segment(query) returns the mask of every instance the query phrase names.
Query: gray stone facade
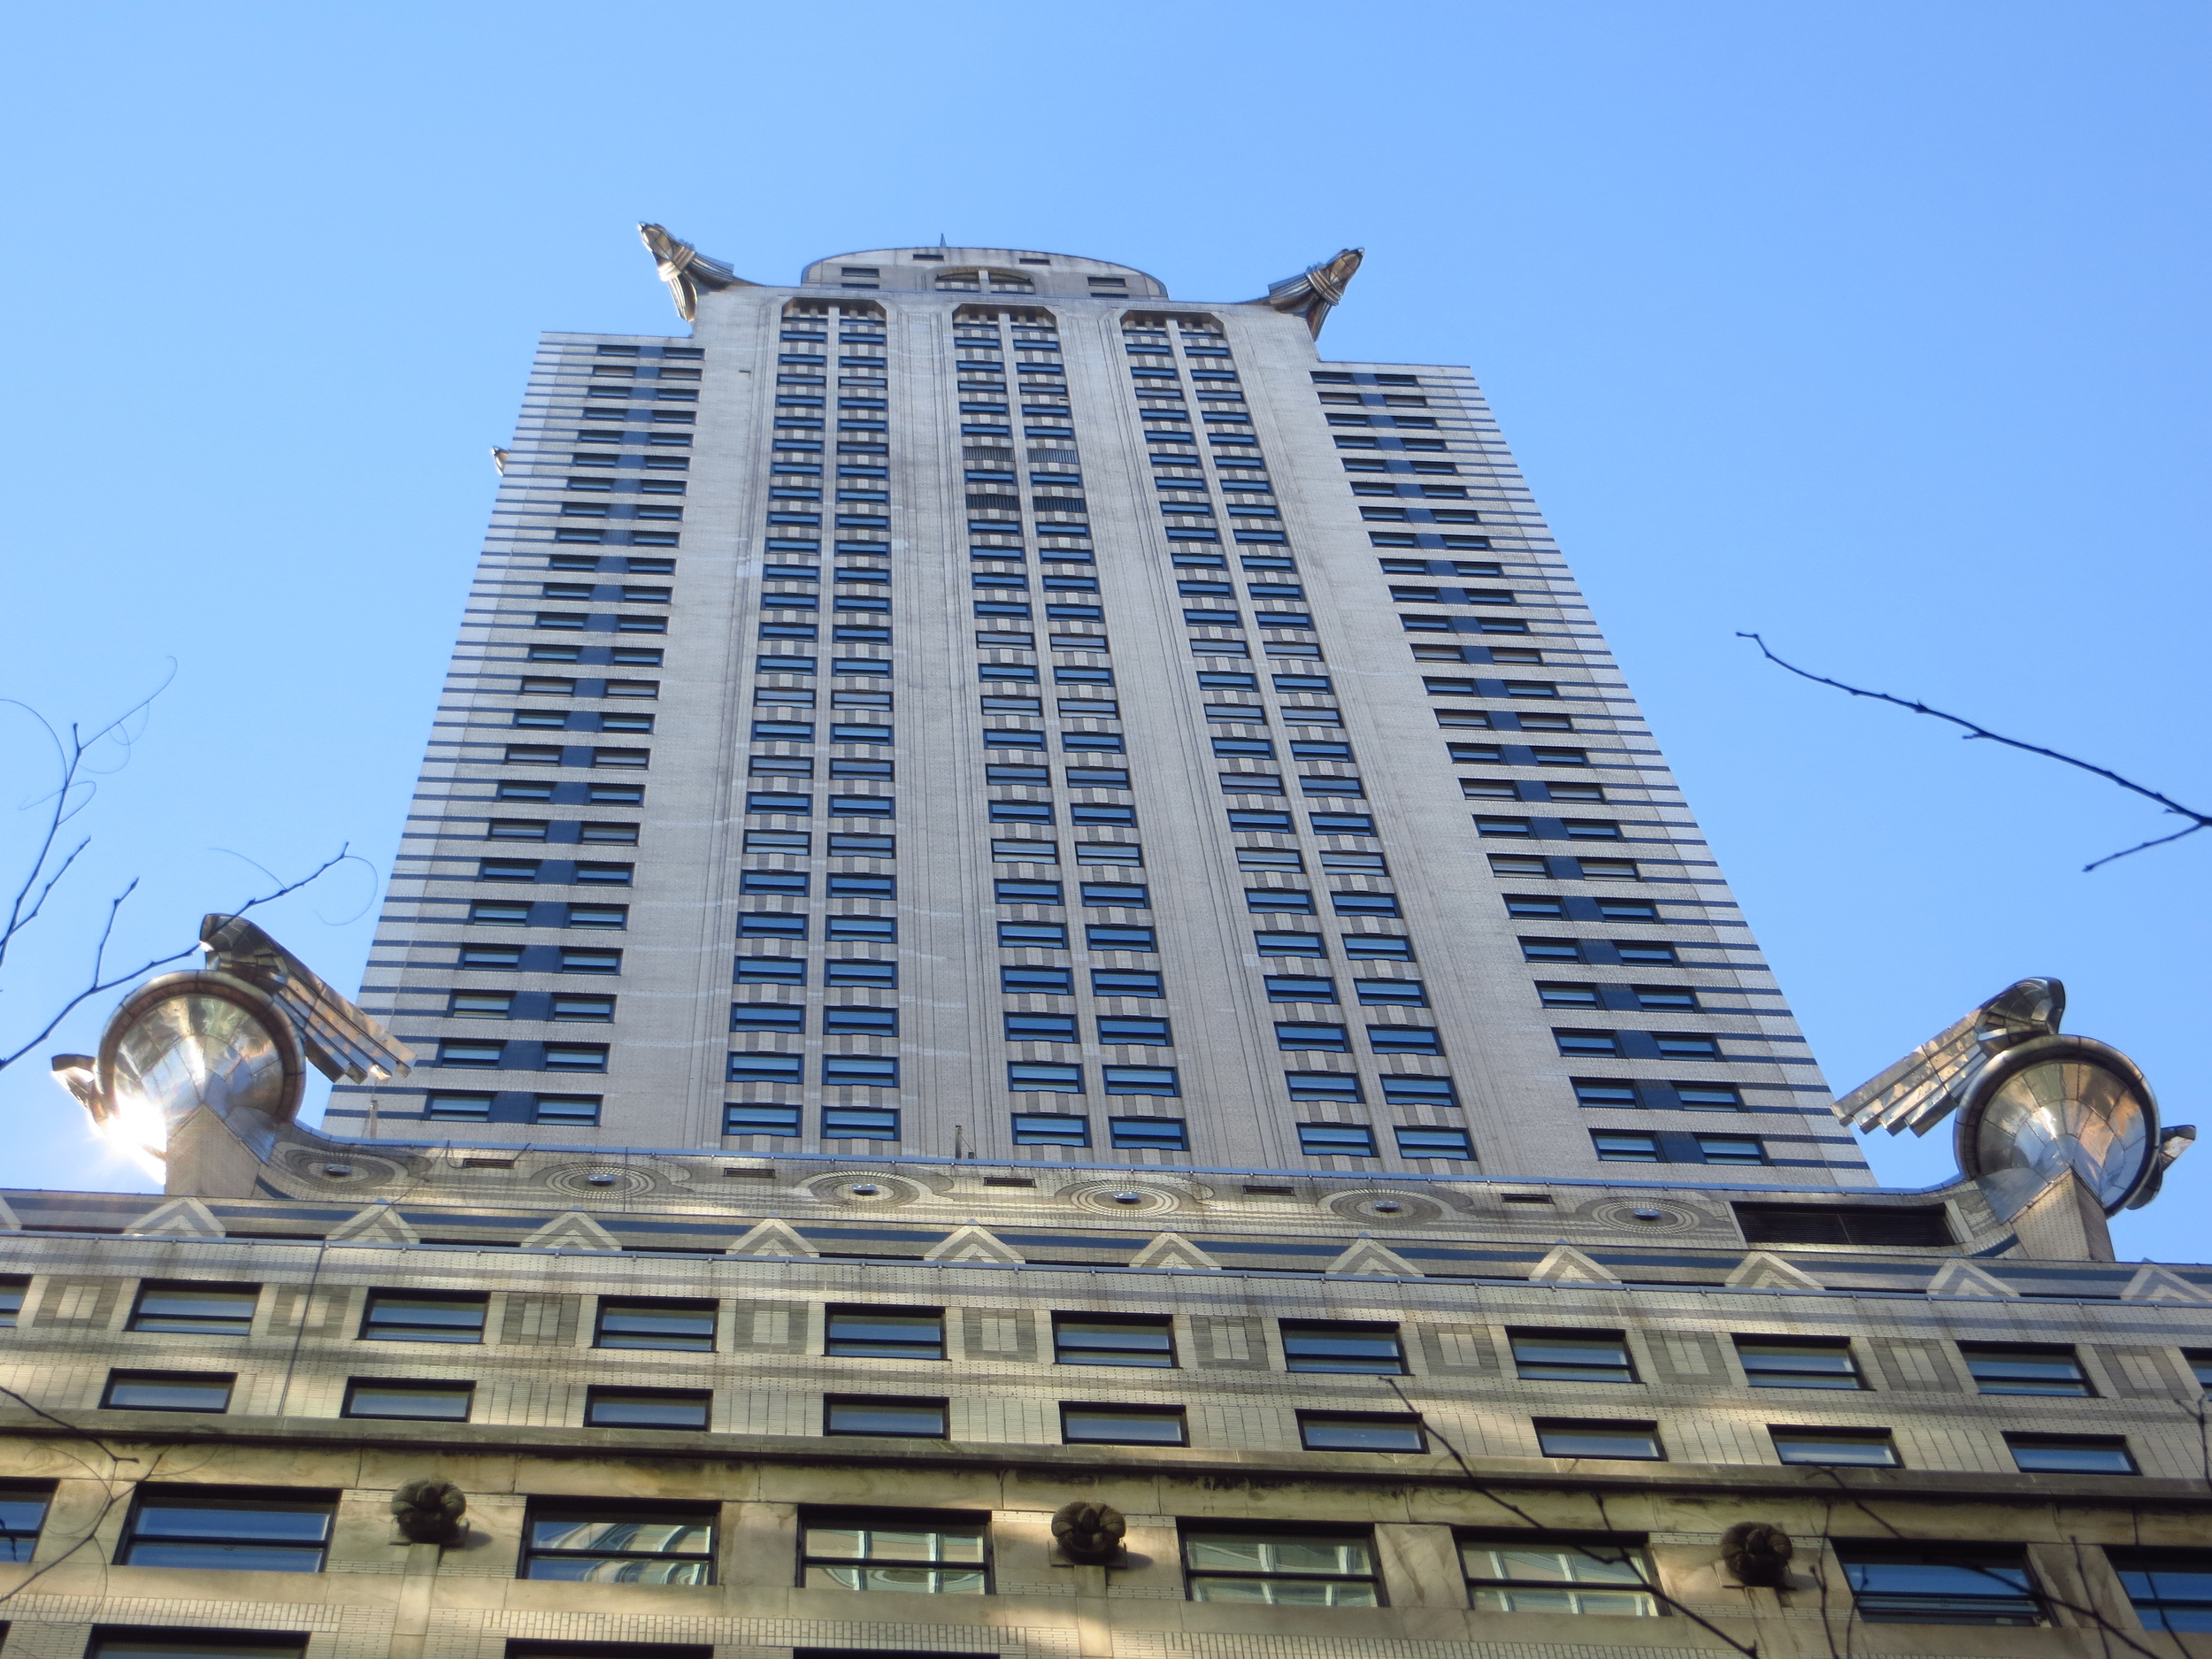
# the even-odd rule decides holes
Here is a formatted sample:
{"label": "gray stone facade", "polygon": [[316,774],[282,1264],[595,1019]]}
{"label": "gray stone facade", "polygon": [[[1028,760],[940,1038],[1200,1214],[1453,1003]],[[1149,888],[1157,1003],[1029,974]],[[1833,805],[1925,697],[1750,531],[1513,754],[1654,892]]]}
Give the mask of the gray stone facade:
{"label": "gray stone facade", "polygon": [[[1141,272],[1063,257],[947,248],[843,256],[777,289],[697,273],[693,340],[559,334],[541,352],[365,993],[419,1064],[257,928],[209,918],[210,967],[140,989],[59,1076],[101,1124],[149,1103],[166,1134],[166,1194],[0,1191],[0,1654],[10,1659],[1517,1659],[2162,1656],[2212,1625],[2212,1267],[2114,1261],[2104,1216],[2186,1144],[2138,1094],[2131,1151],[2046,1168],[1910,1193],[1873,1187],[1464,371],[1324,362],[1303,320],[1257,303],[1180,306]],[[2061,989],[2027,981],[1937,1040],[1956,1072],[2104,1050],[2056,1033]],[[320,1129],[295,1121],[307,1065],[351,1076]],[[1978,1024],[2026,992],[2041,1024]]]}
{"label": "gray stone facade", "polygon": [[[1508,1193],[1320,1184],[1284,1195],[1148,1175],[1120,1189],[1010,1166],[721,1171],[714,1158],[609,1161],[527,1153],[503,1170],[426,1151],[309,1180],[296,1142],[267,1171],[288,1195],[232,1199],[9,1193],[17,1325],[0,1335],[0,1496],[51,1494],[29,1568],[0,1568],[10,1653],[77,1656],[96,1628],[254,1631],[303,1637],[307,1654],[497,1659],[536,1641],[628,1644],[596,1651],[780,1659],[795,1650],[1125,1655],[1726,1651],[1722,1640],[1793,1652],[2086,1653],[2141,1626],[2104,1548],[2198,1547],[2208,1535],[2200,1377],[2212,1372],[2212,1270],[2028,1259],[1965,1187],[1942,1198],[1955,1247],[1747,1246],[1760,1194],[1525,1183]],[[1925,1548],[2020,1552],[2035,1576],[2038,1629],[1868,1622],[1832,1548],[1895,1545],[1890,1528]],[[1379,1605],[1294,1607],[1194,1600],[1187,1540],[1218,1526],[1333,1529],[1371,1552]],[[266,1497],[272,1488],[326,1505],[332,1530],[315,1573],[134,1563],[142,1513],[166,1496]],[[1667,1605],[1642,1618],[1472,1608],[1456,1552],[1537,1537],[1638,1548]],[[900,1594],[799,1581],[806,1527],[964,1525],[989,1540],[983,1594]],[[541,1580],[523,1544],[534,1518],[578,1509],[621,1519],[687,1517],[713,1530],[699,1583]],[[1988,1394],[1968,1359],[1977,1343],[2071,1355],[2080,1397]],[[1826,1340],[1850,1356],[1848,1390],[1753,1386],[1742,1345]],[[1780,1525],[1797,1541],[1795,1576],[1779,1591],[1740,1586],[1718,1563],[1720,1533],[1745,1519]],[[393,1491],[419,1478],[455,1482],[468,1496],[466,1535],[449,1547],[406,1542],[388,1514]],[[1048,1522],[1074,1500],[1109,1502],[1127,1516],[1126,1561],[1102,1570],[1056,1554]],[[1172,1365],[1077,1363],[1067,1320],[1158,1322]],[[643,1305],[696,1311],[711,1345],[683,1352],[610,1348],[610,1317]],[[465,1388],[466,1420],[411,1422],[354,1415],[361,1386]],[[118,1379],[230,1379],[219,1416],[115,1406]],[[1887,1437],[1894,1467],[1806,1466],[1783,1461],[1791,1430]],[[835,1316],[921,1317],[939,1345],[892,1355],[839,1352]],[[142,1330],[153,1297],[196,1289],[237,1296],[234,1330]],[[2015,1459],[2055,1437],[2123,1446],[2134,1473],[2026,1473]],[[1071,1408],[1180,1422],[1184,1444],[1081,1444]],[[1365,1372],[1300,1369],[1315,1332],[1394,1341],[1398,1359]],[[836,1404],[941,1411],[937,1432],[891,1439],[834,1433]],[[1317,1449],[1315,1425],[1417,1422],[1423,1450]],[[1545,1433],[1649,1432],[1660,1460],[1562,1455]],[[595,1424],[603,1401],[695,1401],[695,1427]],[[466,1310],[458,1342],[388,1322],[379,1295]],[[1546,1341],[1612,1343],[1619,1371],[1546,1377]],[[1925,1211],[1924,1194],[1854,1198],[1860,1217]]]}

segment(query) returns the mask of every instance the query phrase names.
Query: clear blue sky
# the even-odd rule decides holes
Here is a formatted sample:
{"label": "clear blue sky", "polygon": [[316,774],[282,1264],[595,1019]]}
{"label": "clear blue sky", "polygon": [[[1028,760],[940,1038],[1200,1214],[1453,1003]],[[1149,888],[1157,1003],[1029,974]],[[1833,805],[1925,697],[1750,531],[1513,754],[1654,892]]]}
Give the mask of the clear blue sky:
{"label": "clear blue sky", "polygon": [[[2062,975],[2078,1028],[2136,1055],[2179,1121],[2212,1113],[2202,1063],[2211,835],[2084,877],[2081,864],[2167,826],[2108,786],[1782,678],[1732,634],[1754,627],[1808,664],[1953,706],[2201,801],[2212,796],[2205,749],[2206,238],[2212,12],[2200,4],[1759,3],[1329,4],[503,5],[46,5],[13,13],[6,97],[11,495],[0,689],[64,720],[106,715],[177,667],[134,754],[85,817],[96,840],[42,949],[11,963],[0,1033],[18,1030],[73,974],[105,895],[142,875],[119,936],[124,954],[173,948],[262,879],[238,856],[296,873],[345,841],[387,870],[495,482],[484,451],[508,433],[538,330],[676,330],[631,226],[649,218],[768,281],[836,250],[935,240],[1043,247],[1134,263],[1188,297],[1239,298],[1348,243],[1369,259],[1324,343],[1345,356],[1475,366],[1837,1087],[1848,1087],[2017,976]],[[12,1184],[120,1185],[39,1064],[0,1074]],[[357,984],[376,892],[357,870],[266,913],[272,929],[341,986]],[[2161,1206],[2122,1224],[2122,1255],[2204,1260],[2211,1148],[2183,1164]],[[39,758],[21,723],[0,727],[0,852],[20,844]],[[1918,1185],[1949,1171],[1948,1144],[1873,1151],[1886,1179]],[[44,1048],[88,1045],[89,1012]]]}

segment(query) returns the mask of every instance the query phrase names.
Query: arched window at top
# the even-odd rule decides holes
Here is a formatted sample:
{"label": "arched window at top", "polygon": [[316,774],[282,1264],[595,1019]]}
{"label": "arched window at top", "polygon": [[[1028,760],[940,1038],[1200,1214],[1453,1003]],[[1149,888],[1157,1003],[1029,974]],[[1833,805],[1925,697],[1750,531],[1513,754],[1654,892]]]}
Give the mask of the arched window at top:
{"label": "arched window at top", "polygon": [[1125,330],[1163,335],[1171,329],[1186,335],[1223,336],[1225,331],[1218,318],[1204,313],[1167,313],[1147,311],[1133,311],[1124,314],[1123,323]]}
{"label": "arched window at top", "polygon": [[936,274],[933,285],[938,291],[956,291],[1028,294],[1036,292],[1033,280],[1025,273],[999,269],[981,269],[969,268],[946,271]]}
{"label": "arched window at top", "polygon": [[963,332],[998,334],[1002,327],[1010,332],[1018,343],[1056,343],[1056,323],[1051,313],[1030,308],[1009,309],[981,305],[962,305],[953,313],[956,335]]}

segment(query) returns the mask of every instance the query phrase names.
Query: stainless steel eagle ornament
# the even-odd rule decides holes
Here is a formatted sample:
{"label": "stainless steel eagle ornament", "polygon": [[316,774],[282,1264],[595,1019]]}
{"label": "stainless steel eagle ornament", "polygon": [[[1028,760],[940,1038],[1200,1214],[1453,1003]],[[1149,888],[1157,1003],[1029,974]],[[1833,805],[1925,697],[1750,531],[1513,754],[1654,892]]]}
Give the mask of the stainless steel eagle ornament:
{"label": "stainless steel eagle ornament", "polygon": [[50,1062],[58,1079],[85,1107],[102,1133],[135,1156],[157,1164],[166,1158],[172,1132],[194,1112],[205,1106],[247,1140],[262,1140],[296,1117],[303,1098],[309,1064],[332,1080],[383,1081],[411,1071],[415,1056],[373,1018],[333,989],[258,927],[240,917],[208,915],[200,930],[205,968],[156,977],[125,998],[106,1023],[96,1056],[58,1055]]}
{"label": "stainless steel eagle ornament", "polygon": [[659,277],[667,284],[680,318],[686,322],[695,321],[698,294],[753,284],[736,275],[732,266],[700,254],[694,246],[679,241],[658,224],[641,223],[638,227],[642,242],[657,261]]}
{"label": "stainless steel eagle ornament", "polygon": [[1266,296],[1256,302],[1283,312],[1303,317],[1316,339],[1329,311],[1342,300],[1348,282],[1363,260],[1363,249],[1347,249],[1325,263],[1310,267],[1296,276],[1270,285]]}
{"label": "stainless steel eagle ornament", "polygon": [[1862,1132],[1909,1130],[1920,1135],[1955,1113],[1955,1143],[1962,1173],[1979,1186],[1999,1214],[2008,1219],[2069,1175],[2079,1180],[2108,1216],[2148,1203],[2158,1193],[2164,1171],[2196,1138],[2192,1125],[2161,1130],[2154,1097],[2139,1068],[2117,1050],[2089,1038],[2059,1034],[2066,1001],[2062,983],[2054,979],[2028,979],[2016,983],[1832,1105],[1838,1118]]}

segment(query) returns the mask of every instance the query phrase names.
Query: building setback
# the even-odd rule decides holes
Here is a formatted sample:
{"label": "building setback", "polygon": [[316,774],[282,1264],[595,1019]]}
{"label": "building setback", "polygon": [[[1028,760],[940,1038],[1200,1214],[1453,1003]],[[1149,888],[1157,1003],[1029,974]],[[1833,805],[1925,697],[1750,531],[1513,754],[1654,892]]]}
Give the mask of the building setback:
{"label": "building setback", "polygon": [[[1358,260],[1348,253],[1248,303],[1181,305],[1132,268],[1006,250],[891,250],[818,263],[795,289],[758,286],[645,227],[692,337],[553,336],[541,357],[360,1009],[242,917],[208,918],[205,967],[142,985],[56,1076],[117,1142],[159,1161],[165,1194],[0,1191],[0,1659],[1601,1659],[2167,1655],[2212,1626],[2212,1266],[2116,1262],[2106,1218],[2149,1200],[2187,1142],[2124,1055],[2062,1030],[2063,987],[2024,979],[1832,1106],[1463,370],[1321,362],[1312,341]],[[1925,1192],[1874,1187],[1844,1125],[1924,1131],[1950,1118],[1962,1174]],[[310,1066],[341,1083],[322,1128],[297,1121]]]}

